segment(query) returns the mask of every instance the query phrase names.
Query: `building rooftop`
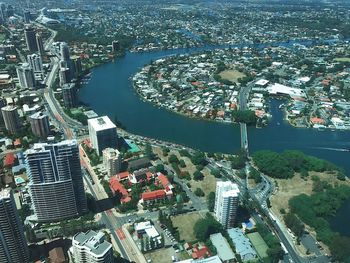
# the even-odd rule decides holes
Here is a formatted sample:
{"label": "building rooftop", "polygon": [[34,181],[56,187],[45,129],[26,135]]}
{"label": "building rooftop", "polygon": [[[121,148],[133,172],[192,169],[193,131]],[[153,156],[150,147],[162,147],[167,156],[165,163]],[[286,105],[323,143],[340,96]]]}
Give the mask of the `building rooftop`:
{"label": "building rooftop", "polygon": [[234,244],[236,249],[236,253],[240,255],[243,261],[249,260],[253,260],[257,255],[256,251],[254,250],[250,241],[243,233],[241,229],[237,228],[231,228],[233,229],[228,229],[227,231],[231,239]]}
{"label": "building rooftop", "polygon": [[91,119],[88,120],[89,125],[96,131],[100,131],[103,130],[116,128],[115,124],[110,120],[108,116],[102,116],[104,117],[100,117]]}
{"label": "building rooftop", "polygon": [[10,197],[11,189],[4,189],[0,191],[0,199],[5,198],[9,198]]}
{"label": "building rooftop", "polygon": [[42,119],[47,117],[47,115],[41,112],[37,112],[33,114],[29,117],[32,119]]}
{"label": "building rooftop", "polygon": [[82,232],[77,234],[73,237],[74,243],[80,246],[84,246],[89,249],[90,249],[91,253],[92,253],[96,255],[104,255],[112,246],[109,242],[105,241],[104,237],[104,233],[100,232],[96,233],[95,231],[91,230],[87,231],[89,232],[84,233]]}
{"label": "building rooftop", "polygon": [[218,233],[210,235],[210,239],[212,243],[216,248],[218,256],[219,256],[222,261],[227,261],[235,259],[235,256],[229,245],[227,241],[222,235],[221,233]]}
{"label": "building rooftop", "polygon": [[142,193],[142,200],[146,201],[158,199],[165,198],[166,196],[166,194],[164,190],[157,190],[150,192],[146,192]]}

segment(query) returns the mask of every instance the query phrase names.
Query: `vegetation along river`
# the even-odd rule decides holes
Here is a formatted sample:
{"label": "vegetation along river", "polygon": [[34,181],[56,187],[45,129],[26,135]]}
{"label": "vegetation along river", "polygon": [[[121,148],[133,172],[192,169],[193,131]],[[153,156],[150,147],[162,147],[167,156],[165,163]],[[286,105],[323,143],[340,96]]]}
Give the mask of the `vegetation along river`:
{"label": "vegetation along river", "polygon": [[[154,106],[141,100],[132,87],[131,77],[145,65],[162,57],[177,54],[192,53],[198,51],[212,49],[213,47],[202,48],[183,49],[140,53],[126,53],[125,57],[119,58],[112,62],[93,69],[90,82],[80,89],[79,96],[80,100],[88,105],[99,115],[107,115],[113,120],[117,118],[129,132],[140,135],[173,142],[181,144],[204,151],[230,153],[237,151],[240,146],[240,130],[238,125],[213,122],[188,118]],[[260,129],[253,127],[248,128],[249,148],[251,152],[266,149],[277,151],[282,151],[286,149],[296,149],[308,154],[328,160],[345,169],[348,176],[350,175],[350,132],[325,130],[321,131],[311,129],[295,128],[283,121],[283,113],[278,107],[282,101],[272,100],[270,107],[273,118],[267,127]],[[350,222],[350,210],[347,215]],[[291,43],[283,43],[283,45],[290,45]],[[309,42],[301,44],[312,44]]]}

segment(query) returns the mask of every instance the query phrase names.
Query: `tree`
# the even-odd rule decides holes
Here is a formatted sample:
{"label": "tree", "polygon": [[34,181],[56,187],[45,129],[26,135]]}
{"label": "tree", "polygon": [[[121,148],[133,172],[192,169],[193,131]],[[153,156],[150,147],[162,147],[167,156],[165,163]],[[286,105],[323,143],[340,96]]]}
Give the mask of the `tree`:
{"label": "tree", "polygon": [[203,173],[197,170],[198,171],[195,171],[193,175],[193,179],[197,181],[205,179],[204,178],[204,177]]}
{"label": "tree", "polygon": [[198,152],[198,150],[191,158],[191,162],[195,165],[201,165],[205,166],[207,163],[205,156],[206,155],[202,152]]}
{"label": "tree", "polygon": [[232,112],[233,120],[234,118],[235,122],[245,123],[249,125],[255,124],[257,120],[257,118],[254,111],[248,110],[237,110]]}
{"label": "tree", "polygon": [[330,248],[332,255],[337,261],[342,262],[350,262],[350,249],[349,251],[350,243],[350,239],[349,237],[339,236],[335,236],[333,239],[332,243],[330,244]]}
{"label": "tree", "polygon": [[219,169],[213,169],[212,168],[211,173],[215,178],[221,178],[222,177],[221,173]]}
{"label": "tree", "polygon": [[205,194],[201,188],[196,188],[195,192],[194,190],[195,195],[198,195],[196,196],[201,197],[205,195]]}
{"label": "tree", "polygon": [[293,231],[297,237],[300,238],[304,233],[305,226],[304,225],[296,215],[291,213],[287,213],[289,214],[284,215],[284,220],[286,224],[287,227],[291,229],[292,233]]}
{"label": "tree", "polygon": [[209,211],[212,212],[214,211],[215,201],[215,192],[210,192],[207,197],[207,202]]}
{"label": "tree", "polygon": [[145,146],[145,155],[151,160],[153,160],[155,156],[153,152],[152,147],[148,141]]}
{"label": "tree", "polygon": [[207,213],[205,218],[202,218],[197,221],[194,226],[194,232],[197,239],[201,241],[204,241],[208,239],[210,235],[215,233],[222,232],[222,227],[220,223],[215,220],[213,216],[208,213]]}
{"label": "tree", "polygon": [[171,154],[168,159],[169,163],[173,164],[174,163],[179,164],[179,160],[176,155],[172,154]]}
{"label": "tree", "polygon": [[157,164],[156,168],[156,172],[164,172],[164,165],[162,164]]}

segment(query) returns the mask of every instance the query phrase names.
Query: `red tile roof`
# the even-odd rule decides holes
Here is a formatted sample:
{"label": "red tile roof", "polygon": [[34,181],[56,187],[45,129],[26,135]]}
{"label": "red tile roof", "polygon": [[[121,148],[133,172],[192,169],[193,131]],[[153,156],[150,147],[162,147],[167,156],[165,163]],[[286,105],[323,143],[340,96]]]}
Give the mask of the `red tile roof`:
{"label": "red tile roof", "polygon": [[209,252],[207,247],[205,246],[200,249],[196,248],[195,248],[191,251],[193,251],[192,256],[193,259],[201,259],[207,257],[205,256],[209,256]]}
{"label": "red tile roof", "polygon": [[117,178],[120,180],[122,180],[128,178],[130,174],[127,170],[126,172],[122,172],[117,174]]}
{"label": "red tile roof", "polygon": [[128,192],[125,188],[118,180],[116,177],[112,177],[110,180],[110,189],[111,189],[113,193],[120,192],[124,198],[125,197],[128,196]]}
{"label": "red tile roof", "polygon": [[153,200],[162,199],[166,197],[165,191],[163,190],[154,190],[156,191],[142,193],[142,198],[144,201],[148,201]]}
{"label": "red tile roof", "polygon": [[4,159],[4,166],[11,167],[14,165],[15,159],[15,155],[10,153],[6,155]]}
{"label": "red tile roof", "polygon": [[159,180],[163,187],[164,188],[166,188],[170,183],[168,179],[164,174],[160,174],[159,176],[158,174],[158,180]]}

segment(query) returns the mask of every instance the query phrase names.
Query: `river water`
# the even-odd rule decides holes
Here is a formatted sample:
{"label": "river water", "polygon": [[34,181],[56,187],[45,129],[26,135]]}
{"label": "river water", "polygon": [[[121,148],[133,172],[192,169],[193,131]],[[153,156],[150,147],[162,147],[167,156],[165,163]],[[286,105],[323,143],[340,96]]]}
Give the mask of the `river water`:
{"label": "river water", "polygon": [[[165,140],[181,144],[204,151],[230,153],[237,151],[240,146],[240,130],[238,125],[206,121],[188,118],[154,106],[147,102],[142,101],[132,88],[131,77],[146,64],[163,57],[176,54],[190,53],[211,48],[193,48],[191,49],[184,49],[138,53],[127,53],[124,58],[119,58],[113,62],[100,66],[93,70],[90,82],[79,91],[80,100],[90,106],[98,115],[108,115],[113,121],[116,117],[125,126],[127,131],[136,134],[158,139]],[[249,148],[251,153],[257,150],[269,149],[275,151],[282,151],[286,149],[296,149],[308,154],[328,160],[345,169],[346,173],[350,176],[350,164],[349,160],[350,154],[350,132],[325,130],[321,131],[311,129],[295,128],[283,121],[283,113],[278,107],[282,101],[272,100],[270,108],[273,118],[267,127],[260,129],[253,127],[248,127]],[[347,215],[350,222],[350,210]]]}

